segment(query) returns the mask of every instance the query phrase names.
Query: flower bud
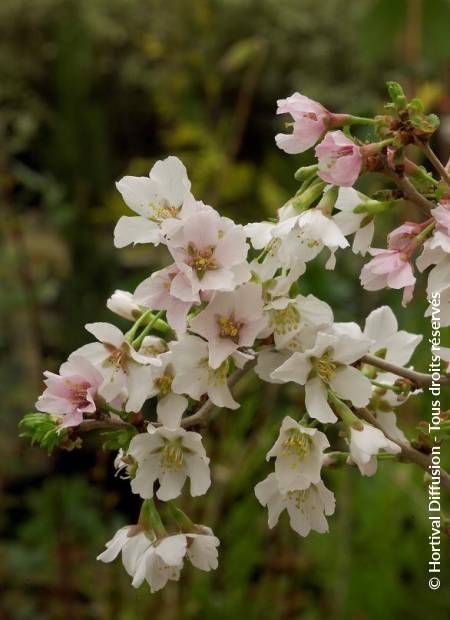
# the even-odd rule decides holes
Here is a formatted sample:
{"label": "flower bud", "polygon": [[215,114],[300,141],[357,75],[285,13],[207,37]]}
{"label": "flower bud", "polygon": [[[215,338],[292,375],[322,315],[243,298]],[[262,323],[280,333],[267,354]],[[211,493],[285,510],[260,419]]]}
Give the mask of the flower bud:
{"label": "flower bud", "polygon": [[126,319],[133,321],[141,314],[140,306],[135,302],[132,294],[126,291],[116,290],[109,298],[106,305],[112,312]]}

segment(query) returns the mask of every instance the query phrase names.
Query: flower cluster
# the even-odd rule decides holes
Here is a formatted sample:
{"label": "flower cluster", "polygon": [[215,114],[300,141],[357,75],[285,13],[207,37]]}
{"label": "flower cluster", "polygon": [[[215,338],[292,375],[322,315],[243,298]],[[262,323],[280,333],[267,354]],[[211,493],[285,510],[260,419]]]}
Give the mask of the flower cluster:
{"label": "flower cluster", "polygon": [[[98,559],[109,563],[121,553],[124,566],[136,588],[146,580],[153,592],[179,577],[185,558],[201,570],[216,569],[218,540],[208,527],[196,525],[172,503],[188,488],[193,497],[204,495],[211,485],[210,462],[198,431],[209,406],[239,409],[229,388],[243,372],[253,368],[263,382],[296,384],[304,395],[304,411],[298,420],[284,416],[278,438],[266,457],[275,460],[274,471],[254,487],[258,501],[268,508],[269,527],[273,527],[286,508],[292,528],[300,535],[328,531],[327,517],[335,512],[335,498],[323,481],[323,470],[341,460],[358,467],[363,476],[375,475],[379,452],[394,460],[407,440],[397,425],[395,410],[417,387],[388,369],[406,366],[422,337],[400,330],[392,310],[384,305],[369,314],[363,330],[354,322],[336,322],[330,305],[315,296],[299,292],[306,266],[325,249],[327,270],[335,267],[337,250],[348,248],[353,234],[353,253],[374,256],[361,270],[361,283],[368,290],[403,287],[405,304],[411,298],[416,280],[411,261],[416,252],[423,251],[416,263],[420,271],[433,265],[428,282],[428,294],[438,291],[443,305],[442,322],[450,325],[450,200],[442,190],[424,223],[404,223],[389,234],[387,250],[372,248],[375,216],[403,202],[397,190],[385,193],[382,200],[362,194],[352,187],[361,173],[377,170],[405,182],[398,174],[399,154],[405,147],[392,115],[369,120],[332,112],[298,93],[278,102],[278,113],[292,115],[293,133],[276,135],[277,145],[288,153],[299,153],[316,145],[317,164],[299,170],[295,177],[302,183],[297,193],[279,209],[276,220],[239,225],[194,197],[185,167],[175,156],[155,163],[147,178],[127,176],[116,184],[126,204],[137,215],[120,217],[113,238],[118,249],[134,243],[165,246],[171,263],[143,280],[133,293],[118,290],[106,301],[109,310],[132,323],[125,333],[110,323],[89,323],[85,329],[97,339],[73,352],[57,374],[46,372],[46,388],[35,407],[49,416],[60,434],[81,432],[84,426],[109,425],[126,433],[114,464],[143,502],[138,524],[120,528]],[[363,123],[374,125],[381,140],[365,144],[351,135],[350,126]],[[155,502],[172,518],[175,528],[167,530]],[[331,450],[330,437],[341,436],[345,451]],[[327,434],[336,424],[340,432]],[[418,166],[409,165],[417,176]]]}

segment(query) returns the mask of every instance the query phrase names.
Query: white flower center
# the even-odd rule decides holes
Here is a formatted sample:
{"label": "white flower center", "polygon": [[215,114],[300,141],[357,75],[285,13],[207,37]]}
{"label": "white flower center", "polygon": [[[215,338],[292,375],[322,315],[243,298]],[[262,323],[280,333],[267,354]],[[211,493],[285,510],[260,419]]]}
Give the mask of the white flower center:
{"label": "white flower center", "polygon": [[122,368],[125,372],[127,368],[128,358],[128,349],[126,344],[124,343],[122,347],[118,348],[113,345],[106,343],[104,343],[105,348],[109,351],[110,355],[106,361],[106,364],[110,364],[118,368]]}
{"label": "white flower center", "polygon": [[171,387],[173,380],[173,375],[166,371],[165,374],[155,380],[156,387],[157,387],[161,396],[165,396],[171,392]]}
{"label": "white flower center", "polygon": [[208,366],[208,383],[214,385],[222,385],[226,382],[228,374],[229,368],[229,363],[226,359],[217,369],[213,369]]}
{"label": "white flower center", "polygon": [[300,318],[300,314],[296,306],[292,302],[283,309],[276,309],[272,310],[270,320],[276,334],[284,334],[294,329],[298,325]]}
{"label": "white flower center", "polygon": [[172,205],[166,200],[162,200],[159,204],[152,203],[148,205],[152,212],[152,217],[148,218],[156,223],[160,223],[164,220],[177,217],[179,212],[180,208]]}
{"label": "white flower center", "polygon": [[328,383],[332,380],[335,375],[336,369],[336,363],[332,360],[330,352],[326,351],[321,357],[315,360],[314,365],[318,375],[323,382]]}
{"label": "white flower center", "polygon": [[304,504],[308,497],[310,492],[310,489],[304,489],[306,490],[289,491],[287,494],[288,499],[295,502],[295,504],[297,509],[301,509],[302,505]]}
{"label": "white flower center", "polygon": [[235,319],[233,315],[229,316],[230,317],[221,316],[217,319],[220,329],[219,334],[221,338],[228,338],[237,343],[239,342],[239,334],[243,324]]}
{"label": "white flower center", "polygon": [[166,441],[165,444],[161,450],[161,459],[160,461],[162,469],[166,471],[174,471],[179,470],[182,466],[184,461],[184,457],[183,448],[180,439],[176,439],[171,441]]}
{"label": "white flower center", "polygon": [[190,258],[189,263],[200,279],[206,271],[219,269],[217,263],[214,257],[215,246],[209,246],[202,250],[198,249],[194,244],[190,243],[188,247],[188,251]]}
{"label": "white flower center", "polygon": [[70,396],[71,402],[79,407],[88,406],[89,402],[87,399],[87,391],[90,384],[84,383],[77,383],[73,382],[69,379],[65,379],[65,384],[69,387],[70,391]]}
{"label": "white flower center", "polygon": [[295,456],[297,461],[300,462],[309,454],[311,446],[311,437],[297,429],[290,429],[288,432],[288,436],[282,444],[282,456]]}

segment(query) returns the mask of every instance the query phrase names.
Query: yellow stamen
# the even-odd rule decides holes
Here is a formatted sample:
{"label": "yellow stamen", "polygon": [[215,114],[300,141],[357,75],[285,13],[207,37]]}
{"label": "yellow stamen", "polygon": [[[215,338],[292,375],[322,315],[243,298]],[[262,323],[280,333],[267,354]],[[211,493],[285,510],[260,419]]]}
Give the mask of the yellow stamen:
{"label": "yellow stamen", "polygon": [[220,327],[220,337],[225,338],[229,338],[237,343],[239,339],[239,333],[241,328],[243,324],[237,321],[235,321],[234,317],[225,317],[223,316],[218,318],[218,322]]}
{"label": "yellow stamen", "polygon": [[311,445],[311,438],[306,434],[296,429],[290,429],[288,438],[283,442],[282,451],[282,456],[296,456],[298,461],[302,460],[309,454]]}
{"label": "yellow stamen", "polygon": [[180,469],[183,464],[184,459],[183,449],[179,439],[172,441],[167,441],[161,451],[161,467],[165,470],[170,470],[172,471]]}
{"label": "yellow stamen", "polygon": [[173,376],[170,373],[166,372],[163,376],[159,377],[155,382],[156,386],[158,389],[161,396],[165,396],[170,393],[173,380]]}
{"label": "yellow stamen", "polygon": [[298,325],[300,317],[299,311],[295,305],[291,303],[285,309],[276,309],[272,310],[270,320],[276,334],[284,334],[294,329]]}
{"label": "yellow stamen", "polygon": [[190,257],[190,264],[197,274],[199,276],[203,275],[206,271],[213,270],[217,269],[218,267],[214,257],[214,252],[215,248],[212,246],[207,247],[206,249],[202,250],[197,249],[194,244],[189,244],[188,250]]}
{"label": "yellow stamen", "polygon": [[315,366],[318,375],[325,383],[329,383],[335,375],[336,369],[336,363],[332,361],[330,352],[325,352],[320,359],[315,360]]}

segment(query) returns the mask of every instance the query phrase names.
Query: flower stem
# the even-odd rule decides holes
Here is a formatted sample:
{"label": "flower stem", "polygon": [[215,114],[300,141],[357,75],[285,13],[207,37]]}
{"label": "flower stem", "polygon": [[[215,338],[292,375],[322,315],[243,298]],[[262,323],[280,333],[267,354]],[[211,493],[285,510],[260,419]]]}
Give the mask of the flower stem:
{"label": "flower stem", "polygon": [[132,346],[138,351],[141,345],[144,339],[150,332],[153,328],[164,312],[162,309],[157,314],[152,316],[147,324],[139,336],[132,341]]}
{"label": "flower stem", "polygon": [[154,500],[151,498],[145,500],[142,505],[138,522],[146,531],[154,531],[157,537],[165,537],[167,533],[155,504]]}
{"label": "flower stem", "polygon": [[125,336],[126,340],[131,343],[133,340],[140,326],[147,320],[151,320],[151,317],[153,317],[153,314],[151,310],[147,310],[141,314],[130,329]]}
{"label": "flower stem", "polygon": [[361,421],[342,400],[340,400],[334,392],[330,389],[328,389],[328,397],[331,403],[334,407],[336,412],[341,419],[347,427],[352,428],[356,430],[363,430],[363,425]]}
{"label": "flower stem", "polygon": [[444,166],[431,148],[429,142],[421,142],[417,141],[416,144],[422,151],[437,171],[448,186],[450,187],[450,176],[448,172]]}
{"label": "flower stem", "polygon": [[192,532],[196,529],[195,525],[187,515],[171,501],[168,501],[167,504],[170,516],[176,522],[179,527],[181,531],[188,532]]}

